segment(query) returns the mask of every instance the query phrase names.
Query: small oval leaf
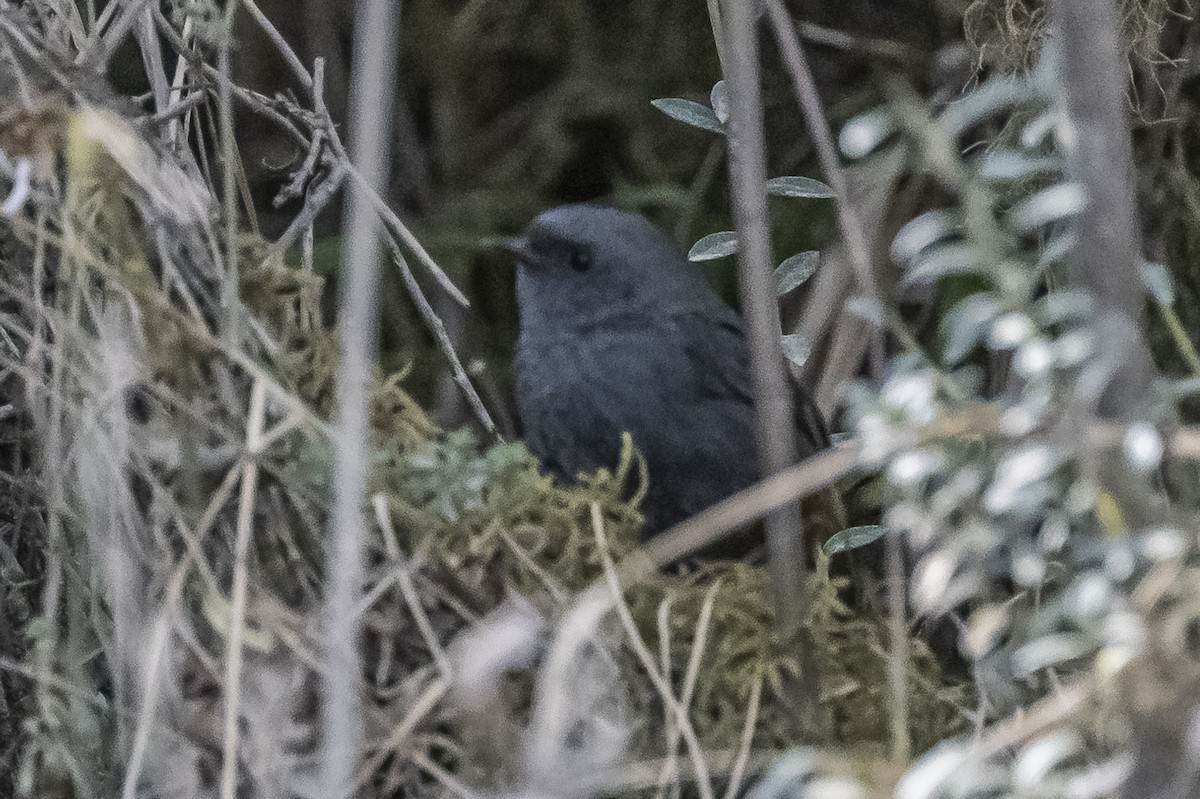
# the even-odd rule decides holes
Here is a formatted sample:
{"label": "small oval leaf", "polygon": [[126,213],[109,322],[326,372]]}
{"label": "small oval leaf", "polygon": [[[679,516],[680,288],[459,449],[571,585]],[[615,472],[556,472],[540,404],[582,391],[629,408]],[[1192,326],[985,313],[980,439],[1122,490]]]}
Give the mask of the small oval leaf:
{"label": "small oval leaf", "polygon": [[1050,291],[1035,303],[1034,309],[1042,324],[1048,326],[1066,323],[1086,323],[1094,311],[1095,303],[1091,295],[1080,289],[1067,288]]}
{"label": "small oval leaf", "polygon": [[1051,156],[1033,156],[1020,152],[1003,150],[985,154],[980,161],[979,172],[983,179],[993,181],[1017,181],[1040,175],[1061,171],[1062,163],[1058,158]]}
{"label": "small oval leaf", "polygon": [[946,316],[943,325],[943,359],[949,365],[954,366],[963,360],[981,340],[985,332],[1004,309],[1000,299],[991,293],[981,292],[972,295],[958,302]]}
{"label": "small oval leaf", "polygon": [[905,285],[926,285],[951,276],[970,274],[988,274],[990,264],[984,255],[974,246],[964,243],[948,243],[934,248],[929,252],[916,259],[904,276]]}
{"label": "small oval leaf", "polygon": [[1011,661],[1014,672],[1020,677],[1026,677],[1042,669],[1057,666],[1086,656],[1095,650],[1095,644],[1082,634],[1069,632],[1046,635],[1021,646],[1012,655]]}
{"label": "small oval leaf", "polygon": [[846,312],[859,318],[877,325],[882,325],[886,319],[886,313],[883,305],[878,300],[862,295],[855,295],[846,300],[843,307]]}
{"label": "small oval leaf", "polygon": [[723,231],[706,235],[694,244],[688,253],[688,260],[693,262],[717,259],[736,253],[738,249],[738,244],[735,231]]}
{"label": "small oval leaf", "polygon": [[657,109],[676,120],[697,128],[718,133],[724,133],[724,127],[719,119],[712,109],[697,102],[678,98],[664,98],[653,100],[651,104]]}
{"label": "small oval leaf", "polygon": [[726,124],[729,116],[725,80],[719,80],[713,87],[710,94],[710,102],[715,115],[722,125]]}
{"label": "small oval leaf", "polygon": [[1021,146],[1031,150],[1040,147],[1054,130],[1058,123],[1059,113],[1058,109],[1051,109],[1040,114],[1023,127],[1020,137]]}
{"label": "small oval leaf", "polygon": [[887,528],[881,525],[864,525],[844,529],[829,538],[824,545],[825,553],[832,556],[839,553],[857,549],[872,543],[886,534]]}
{"label": "small oval leaf", "polygon": [[797,176],[782,176],[768,180],[766,186],[767,192],[773,195],[794,198],[832,198],[834,194],[831,188],[825,184],[812,178]]}
{"label": "small oval leaf", "polygon": [[1070,253],[1078,243],[1078,235],[1073,231],[1067,230],[1052,235],[1042,248],[1038,261],[1038,265],[1043,268],[1051,264],[1063,261]]}
{"label": "small oval leaf", "polygon": [[954,236],[960,236],[964,230],[964,225],[958,212],[951,209],[936,209],[921,214],[905,224],[895,236],[890,249],[890,255],[895,263],[906,264],[929,247],[938,242]]}
{"label": "small oval leaf", "polygon": [[1064,182],[1039,191],[1013,208],[1009,218],[1009,223],[1014,230],[1020,233],[1030,233],[1045,225],[1073,217],[1085,207],[1087,201],[1084,193],[1079,185],[1071,182]]}
{"label": "small oval leaf", "polygon": [[1140,272],[1143,286],[1154,301],[1158,304],[1164,306],[1171,306],[1174,302],[1174,289],[1172,277],[1169,270],[1164,264],[1153,262],[1142,262]]}
{"label": "small oval leaf", "polygon": [[956,135],[964,132],[989,117],[999,114],[1031,99],[1035,96],[1034,86],[1026,79],[1015,77],[996,77],[987,81],[964,97],[947,105],[938,122]]}
{"label": "small oval leaf", "polygon": [[794,365],[802,367],[811,353],[811,344],[807,336],[802,333],[793,333],[781,336],[781,345],[785,356]]}
{"label": "small oval leaf", "polygon": [[774,273],[777,287],[777,295],[782,296],[796,289],[810,278],[818,268],[820,257],[819,253],[815,251],[808,251],[795,254],[784,260],[776,269]]}
{"label": "small oval leaf", "polygon": [[888,107],[880,107],[864,113],[848,121],[839,133],[838,142],[841,152],[850,159],[862,158],[872,153],[898,130],[897,120]]}

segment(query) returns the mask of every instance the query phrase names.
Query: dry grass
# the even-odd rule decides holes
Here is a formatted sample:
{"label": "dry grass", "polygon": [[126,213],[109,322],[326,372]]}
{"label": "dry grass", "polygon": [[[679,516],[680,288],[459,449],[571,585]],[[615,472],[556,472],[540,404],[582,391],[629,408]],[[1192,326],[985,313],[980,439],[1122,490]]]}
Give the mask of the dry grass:
{"label": "dry grass", "polygon": [[[968,41],[975,50],[980,62],[1005,72],[1031,69],[1036,62],[1049,31],[1048,11],[1043,0],[957,0],[963,7],[964,30]],[[1170,0],[1124,0],[1120,3],[1125,41],[1131,54],[1144,61],[1157,61],[1163,59],[1159,50],[1162,32],[1172,5]]]}
{"label": "dry grass", "polygon": [[[294,182],[306,205],[280,241],[264,241],[246,223],[241,170],[232,141],[217,132],[223,76],[197,18],[118,13],[105,29],[48,13],[0,12],[0,104],[5,183],[27,193],[0,230],[9,245],[0,269],[0,365],[11,454],[0,467],[10,483],[0,564],[28,581],[6,601],[7,638],[27,640],[5,664],[6,730],[23,730],[11,760],[18,790],[36,796],[315,796],[319,794],[320,692],[325,672],[322,604],[330,506],[336,341],[318,322],[319,281],[290,249],[343,182],[359,180],[321,103],[321,75],[292,58],[305,102],[229,87],[232,100],[284,129],[307,154]],[[356,676],[364,739],[353,770],[358,796],[466,796],[506,789],[550,796],[617,792],[731,794],[764,767],[767,755],[802,741],[881,754],[889,736],[886,627],[843,604],[823,562],[813,587],[806,626],[817,651],[832,728],[822,735],[796,727],[780,686],[796,662],[774,646],[764,570],[744,563],[716,564],[623,586],[618,565],[636,546],[639,517],[619,496],[638,470],[631,452],[618,469],[563,488],[541,474],[520,443],[479,444],[468,432],[440,432],[405,392],[401,376],[376,374],[370,386],[369,519],[366,583],[348,625],[361,627],[362,673]],[[148,114],[113,94],[89,72],[130,30],[143,48],[179,48],[190,58],[158,84]],[[913,641],[908,729],[919,747],[960,728],[966,689],[942,677],[929,650]],[[448,282],[397,216],[376,196],[375,205],[396,253]],[[220,205],[221,174],[231,175],[234,215]]]}

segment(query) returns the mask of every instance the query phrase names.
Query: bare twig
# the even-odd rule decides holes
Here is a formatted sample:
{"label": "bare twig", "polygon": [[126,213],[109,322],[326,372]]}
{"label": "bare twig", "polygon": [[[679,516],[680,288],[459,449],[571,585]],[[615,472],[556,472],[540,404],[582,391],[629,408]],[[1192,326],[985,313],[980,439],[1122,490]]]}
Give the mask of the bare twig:
{"label": "bare twig", "polygon": [[138,17],[135,35],[142,54],[144,68],[150,81],[156,111],[160,113],[169,106],[169,87],[166,81],[161,46],[155,27],[153,13],[150,8],[144,8]]}
{"label": "bare twig", "polygon": [[675,697],[665,676],[656,668],[653,656],[643,640],[631,613],[623,598],[620,576],[609,553],[604,532],[603,518],[599,506],[595,503],[591,503],[591,515],[593,530],[599,546],[605,573],[605,577],[610,593],[609,599],[645,672],[658,691],[667,714],[671,716],[685,743],[696,774],[696,786],[700,799],[713,799],[713,788],[704,755],[685,705]]}
{"label": "bare twig", "polygon": [[[433,709],[450,691],[450,681],[441,675],[432,680],[413,702],[399,725],[394,728],[369,761],[359,770],[351,791],[344,795],[352,795],[371,779],[386,759],[396,754],[400,748],[408,741],[419,723],[427,717]],[[421,753],[414,751],[409,754],[415,760]]]}
{"label": "bare twig", "polygon": [[151,126],[156,126],[168,121],[176,123],[178,117],[187,113],[204,101],[205,95],[198,93],[192,93],[182,100],[166,106],[163,110],[142,119]]}
{"label": "bare twig", "polygon": [[222,195],[225,229],[225,259],[221,287],[221,304],[223,312],[221,331],[224,340],[235,346],[239,340],[238,322],[239,316],[239,272],[237,260],[237,234],[238,228],[236,166],[237,155],[234,133],[230,52],[232,45],[233,25],[239,0],[230,0],[225,8],[224,29],[218,48],[218,113],[220,121],[220,136],[222,175]]}
{"label": "bare twig", "polygon": [[[797,455],[796,430],[792,392],[780,345],[780,319],[773,277],[765,189],[764,127],[758,61],[758,45],[755,8],[753,3],[730,3],[724,8],[721,22],[730,110],[730,182],[739,249],[740,294],[748,331],[751,371],[755,401],[755,435],[760,471],[765,476],[774,475],[794,463]],[[806,551],[799,502],[785,502],[765,519],[768,566],[775,597],[775,618],[782,646],[788,651],[808,651],[799,643],[807,601]],[[816,674],[806,670],[796,699],[812,710],[818,694]]]}
{"label": "bare twig", "polygon": [[796,27],[801,36],[810,41],[830,47],[852,52],[859,52],[882,58],[903,62],[917,62],[923,55],[902,42],[884,38],[868,37],[821,25],[809,21],[797,22]]}
{"label": "bare twig", "polygon": [[759,519],[778,508],[828,487],[860,467],[860,447],[855,441],[818,454],[775,474],[732,496],[657,536],[646,545],[647,567],[656,569],[677,561],[718,541],[726,534]]}
{"label": "bare twig", "polygon": [[[686,710],[690,707],[698,677],[702,658],[707,646],[707,639],[714,603],[721,584],[718,579],[707,591],[696,623],[693,644],[685,673],[679,700],[680,705]],[[677,762],[672,756],[676,753],[681,732],[679,726],[671,722],[668,726],[668,738],[666,750],[668,757],[665,762],[663,771],[660,775],[657,796],[663,796],[671,778],[677,775]],[[669,624],[660,624],[660,644],[664,649],[664,661],[661,672],[665,675],[670,675],[669,652],[669,638],[670,628]]]}
{"label": "bare twig", "polygon": [[157,615],[151,637],[151,644],[142,677],[143,688],[140,708],[122,790],[122,799],[136,799],[137,788],[153,728],[160,695],[168,644],[171,636],[170,620],[177,609],[189,565],[186,560],[177,566],[167,592],[167,598]]}
{"label": "bare twig", "polygon": [[449,363],[454,378],[476,417],[483,425],[489,435],[494,435],[496,431],[495,424],[474,387],[454,348],[444,324],[426,298],[398,247],[393,247],[393,259],[401,275],[402,279],[422,318]]}
{"label": "bare twig", "polygon": [[363,561],[367,530],[363,509],[369,456],[369,389],[377,344],[379,260],[376,217],[371,208],[384,184],[390,144],[390,114],[396,65],[397,7],[391,0],[360,0],[356,10],[355,28],[356,44],[352,100],[354,158],[360,180],[347,202],[344,227],[346,234],[343,262],[348,272],[341,286],[340,359],[338,378],[338,428],[335,438],[334,495],[329,534],[327,588],[324,618],[327,668],[322,699],[322,749],[321,758],[323,794],[338,799],[352,795],[362,736],[359,695],[360,665],[358,645],[360,622],[354,614],[363,580]]}
{"label": "bare twig", "polygon": [[222,754],[221,799],[234,799],[237,781],[240,698],[240,689],[243,655],[243,638],[248,589],[249,547],[252,534],[255,502],[257,492],[258,470],[256,460],[260,450],[260,440],[264,426],[266,405],[266,387],[260,380],[253,385],[246,434],[247,463],[242,473],[234,552],[234,569],[227,646],[227,657],[224,678],[224,721]]}
{"label": "bare twig", "polygon": [[313,87],[313,80],[296,54],[276,28],[259,8],[255,0],[239,0],[251,17],[264,33],[287,63],[289,68],[300,83],[307,91],[311,92]]}
{"label": "bare twig", "polygon": [[[839,224],[860,293],[876,305],[883,299],[872,268],[870,243],[858,210],[851,198],[850,189],[838,156],[830,124],[825,115],[812,73],[787,11],[780,0],[766,0],[767,9],[784,62],[791,78],[798,102],[802,110],[826,178],[835,196]],[[882,363],[882,329],[876,328],[872,334],[876,364]]]}
{"label": "bare twig", "polygon": [[744,777],[756,729],[764,679],[762,675],[757,675],[751,689],[738,755],[732,767],[728,785],[723,799],[735,799],[740,793],[742,780]]}
{"label": "bare twig", "polygon": [[[188,48],[188,43],[191,37],[194,20],[190,17],[185,20],[178,42],[184,49],[177,53],[178,57],[168,99],[167,110],[173,108],[183,100],[184,82],[188,73],[189,57],[193,54]],[[167,132],[167,140],[177,147],[181,147],[186,139],[188,133],[178,118],[171,116]],[[203,100],[204,95],[200,92],[194,95]],[[154,21],[159,22],[157,14]]]}
{"label": "bare twig", "polygon": [[[438,670],[447,681],[453,680],[453,673],[450,661],[436,634],[420,600],[419,594],[412,579],[409,564],[401,551],[397,548],[391,554],[396,563],[393,569],[403,597],[433,658]],[[386,497],[382,495],[377,495],[372,499],[377,522],[390,541],[394,542],[396,537],[392,524]]]}
{"label": "bare twig", "polygon": [[910,641],[908,620],[907,581],[905,573],[903,543],[899,535],[890,530],[886,535],[887,585],[890,648],[888,663],[888,671],[892,749],[892,761],[900,767],[906,766],[911,759],[911,738],[909,732],[909,655]]}
{"label": "bare twig", "polygon": [[[87,49],[80,52],[76,58],[76,64],[83,67],[95,69],[101,72],[121,43],[150,4],[148,0],[130,0],[124,3],[109,3],[93,31],[93,38]],[[120,13],[112,24],[106,27],[106,23],[118,8]]]}

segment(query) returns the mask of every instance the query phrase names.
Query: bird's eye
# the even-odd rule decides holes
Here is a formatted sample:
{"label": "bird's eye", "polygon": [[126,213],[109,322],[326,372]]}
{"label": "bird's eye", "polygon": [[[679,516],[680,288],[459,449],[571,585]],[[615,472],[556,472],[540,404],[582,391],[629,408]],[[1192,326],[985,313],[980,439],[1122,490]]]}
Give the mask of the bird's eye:
{"label": "bird's eye", "polygon": [[577,271],[582,272],[587,271],[590,267],[592,262],[590,250],[584,248],[578,248],[571,251],[570,261],[573,268]]}

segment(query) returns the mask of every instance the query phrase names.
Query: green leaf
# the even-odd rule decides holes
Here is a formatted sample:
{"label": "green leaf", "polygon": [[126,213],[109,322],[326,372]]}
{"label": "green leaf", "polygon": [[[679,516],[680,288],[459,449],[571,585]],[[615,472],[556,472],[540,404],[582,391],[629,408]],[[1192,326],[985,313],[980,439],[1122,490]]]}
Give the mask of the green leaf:
{"label": "green leaf", "polygon": [[1143,286],[1156,303],[1163,306],[1171,306],[1174,302],[1174,288],[1171,274],[1168,268],[1163,264],[1154,262],[1142,262],[1140,272]]}
{"label": "green leaf", "polygon": [[766,186],[767,192],[772,195],[794,198],[831,198],[835,195],[830,187],[821,182],[811,178],[799,176],[782,176],[768,180]]}
{"label": "green leaf", "polygon": [[844,155],[852,159],[863,158],[875,151],[898,130],[898,121],[888,107],[880,107],[864,113],[848,121],[839,133],[838,142],[839,148]]}
{"label": "green leaf", "polygon": [[968,356],[981,339],[987,328],[1003,309],[1000,299],[991,293],[982,292],[970,296],[957,303],[946,316],[943,325],[943,359],[949,365],[956,365]]}
{"label": "green leaf", "polygon": [[722,231],[705,236],[695,243],[688,253],[688,260],[692,262],[718,259],[736,253],[738,249],[738,244],[735,231]]}
{"label": "green leaf", "polygon": [[1007,111],[1015,106],[1033,99],[1036,95],[1035,87],[1028,79],[1014,77],[994,77],[960,99],[948,104],[938,122],[957,136],[988,118]]}
{"label": "green leaf", "polygon": [[960,236],[964,228],[961,218],[957,211],[949,209],[935,209],[921,214],[903,225],[894,237],[890,250],[891,257],[896,263],[906,265],[928,248],[951,237]]}
{"label": "green leaf", "polygon": [[986,180],[999,181],[1017,181],[1043,174],[1054,173],[1062,169],[1062,161],[1055,156],[1033,156],[1020,152],[1001,150],[985,154],[980,162],[979,169],[980,176]]}
{"label": "green leaf", "polygon": [[782,296],[796,289],[810,278],[818,268],[820,256],[817,251],[808,251],[795,254],[784,260],[774,271],[777,287],[777,295]]}
{"label": "green leaf", "polygon": [[653,100],[651,104],[657,109],[674,119],[694,127],[718,133],[724,133],[724,127],[712,109],[697,102],[678,98],[664,98]]}
{"label": "green leaf", "polygon": [[726,87],[724,80],[719,80],[713,87],[710,94],[710,103],[717,118],[723,126],[728,120],[728,108]]}
{"label": "green leaf", "polygon": [[1039,191],[1015,206],[1009,215],[1009,224],[1017,233],[1030,233],[1045,225],[1073,217],[1087,205],[1087,198],[1079,185],[1071,182],[1063,182]]}
{"label": "green leaf", "polygon": [[785,356],[791,363],[802,367],[811,353],[811,344],[807,336],[802,333],[793,333],[781,336],[781,345]]}
{"label": "green leaf", "polygon": [[964,243],[948,243],[934,248],[916,260],[905,274],[904,281],[906,285],[922,285],[932,283],[950,276],[970,274],[988,274],[990,264],[980,251],[972,245]]}
{"label": "green leaf", "polygon": [[835,534],[825,542],[824,547],[826,554],[831,556],[844,552],[860,548],[876,541],[887,533],[887,528],[880,525],[865,525],[845,529]]}

